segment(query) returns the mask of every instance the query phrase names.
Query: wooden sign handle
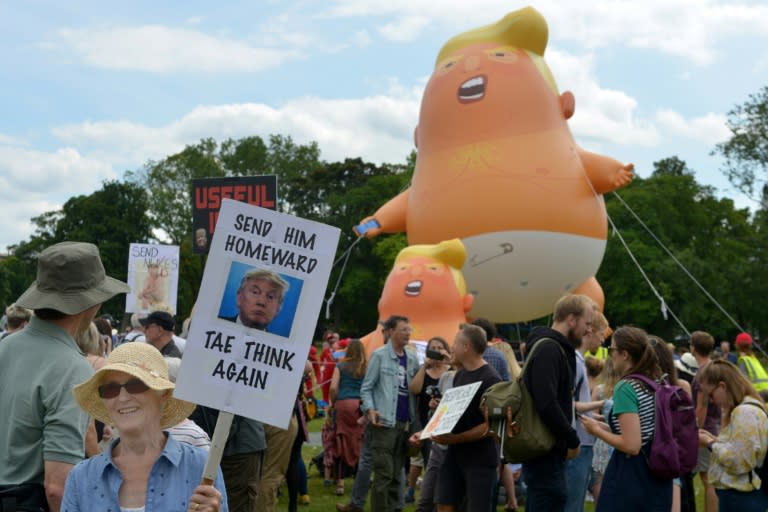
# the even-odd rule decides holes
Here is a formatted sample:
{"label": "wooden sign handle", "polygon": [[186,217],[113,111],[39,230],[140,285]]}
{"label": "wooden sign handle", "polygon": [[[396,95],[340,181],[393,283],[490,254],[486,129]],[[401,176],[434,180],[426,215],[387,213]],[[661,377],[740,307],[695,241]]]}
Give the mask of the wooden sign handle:
{"label": "wooden sign handle", "polygon": [[229,434],[234,415],[228,412],[220,411],[219,413],[206,463],[204,469],[202,477],[202,484],[209,485],[213,485],[216,478],[223,453]]}

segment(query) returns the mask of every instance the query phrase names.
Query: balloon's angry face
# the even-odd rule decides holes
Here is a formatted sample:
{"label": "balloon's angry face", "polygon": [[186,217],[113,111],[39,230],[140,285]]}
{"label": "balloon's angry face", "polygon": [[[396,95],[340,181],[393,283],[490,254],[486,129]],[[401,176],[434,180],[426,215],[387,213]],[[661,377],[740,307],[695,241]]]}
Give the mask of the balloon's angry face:
{"label": "balloon's angry face", "polygon": [[438,64],[427,86],[423,97],[417,134],[419,150],[444,148],[516,133],[526,133],[548,129],[564,121],[557,96],[544,79],[541,71],[525,51],[517,48],[489,43],[478,43],[459,50]]}
{"label": "balloon's angry face", "polygon": [[416,310],[429,312],[433,315],[439,315],[440,311],[451,311],[461,307],[463,298],[458,289],[451,269],[448,265],[433,258],[425,256],[412,256],[396,261],[385,283],[381,299],[389,306],[405,312],[404,314],[412,315]]}

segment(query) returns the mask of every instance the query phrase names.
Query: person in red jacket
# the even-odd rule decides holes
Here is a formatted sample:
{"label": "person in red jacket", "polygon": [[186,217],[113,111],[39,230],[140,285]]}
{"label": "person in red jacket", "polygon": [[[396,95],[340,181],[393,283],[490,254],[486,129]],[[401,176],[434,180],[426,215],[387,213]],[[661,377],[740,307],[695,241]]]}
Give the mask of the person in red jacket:
{"label": "person in red jacket", "polygon": [[320,360],[321,374],[319,380],[322,388],[323,402],[329,403],[329,398],[331,380],[335,366],[335,362],[333,358],[333,353],[337,348],[336,346],[340,338],[339,334],[329,330],[324,337],[323,349],[320,356]]}

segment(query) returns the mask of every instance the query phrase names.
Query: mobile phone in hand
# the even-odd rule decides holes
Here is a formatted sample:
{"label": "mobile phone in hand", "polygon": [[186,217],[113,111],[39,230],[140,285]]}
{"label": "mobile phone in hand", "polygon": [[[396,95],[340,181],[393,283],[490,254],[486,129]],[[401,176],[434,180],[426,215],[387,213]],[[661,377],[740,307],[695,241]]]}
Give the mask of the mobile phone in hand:
{"label": "mobile phone in hand", "polygon": [[359,236],[363,236],[367,230],[381,227],[380,223],[374,219],[355,226],[355,230]]}
{"label": "mobile phone in hand", "polygon": [[435,350],[427,349],[426,352],[426,357],[435,360],[441,361],[445,359],[445,355],[444,354],[440,352]]}

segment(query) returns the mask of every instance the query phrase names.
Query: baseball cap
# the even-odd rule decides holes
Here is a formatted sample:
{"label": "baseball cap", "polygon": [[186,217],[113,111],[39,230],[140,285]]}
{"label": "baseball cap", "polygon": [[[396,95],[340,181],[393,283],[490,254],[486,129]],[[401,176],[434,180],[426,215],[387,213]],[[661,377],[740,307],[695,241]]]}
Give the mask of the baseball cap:
{"label": "baseball cap", "polygon": [[751,346],[752,342],[752,338],[748,333],[742,332],[737,335],[735,340],[735,344],[738,346]]}
{"label": "baseball cap", "polygon": [[145,318],[140,319],[139,322],[145,327],[152,324],[157,325],[167,331],[173,331],[175,327],[175,321],[172,315],[163,311],[156,311],[151,313]]}

